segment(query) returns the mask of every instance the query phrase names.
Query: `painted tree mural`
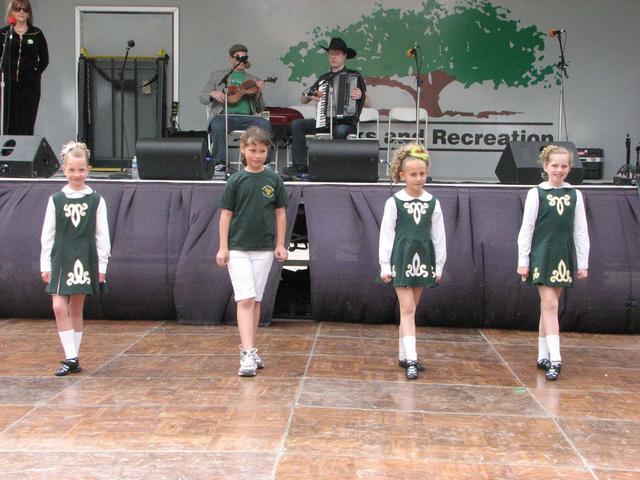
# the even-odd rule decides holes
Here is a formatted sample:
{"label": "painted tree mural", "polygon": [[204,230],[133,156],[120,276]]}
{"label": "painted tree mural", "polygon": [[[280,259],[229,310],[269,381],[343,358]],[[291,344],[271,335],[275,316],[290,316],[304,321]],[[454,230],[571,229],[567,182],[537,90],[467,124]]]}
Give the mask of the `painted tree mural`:
{"label": "painted tree mural", "polygon": [[415,81],[404,83],[398,79],[415,75],[415,63],[406,58],[405,53],[416,40],[423,49],[421,106],[427,109],[431,117],[461,115],[483,117],[512,114],[518,112],[455,112],[443,110],[440,104],[440,93],[453,82],[461,82],[465,88],[490,81],[496,89],[502,85],[510,87],[525,87],[545,81],[548,85],[557,75],[555,64],[543,64],[544,34],[534,26],[520,27],[519,21],[509,18],[511,12],[486,0],[465,0],[449,9],[435,0],[426,0],[420,10],[384,9],[382,5],[377,5],[373,12],[345,28],[339,27],[322,29],[318,27],[308,34],[311,38],[294,45],[280,59],[291,71],[289,81],[301,81],[306,77],[319,74],[327,70],[326,53],[318,47],[328,44],[331,37],[340,36],[359,54],[349,62],[349,66],[362,72],[369,86],[383,85],[399,88],[416,97]]}

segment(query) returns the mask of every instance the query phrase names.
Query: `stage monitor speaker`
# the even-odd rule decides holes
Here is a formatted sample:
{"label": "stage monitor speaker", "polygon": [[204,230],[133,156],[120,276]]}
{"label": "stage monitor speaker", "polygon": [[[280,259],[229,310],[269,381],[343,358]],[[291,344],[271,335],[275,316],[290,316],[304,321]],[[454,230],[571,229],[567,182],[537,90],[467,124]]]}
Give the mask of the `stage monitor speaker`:
{"label": "stage monitor speaker", "polygon": [[544,180],[542,167],[538,162],[538,157],[541,150],[548,145],[552,144],[565,147],[573,154],[574,164],[567,178],[567,182],[574,184],[581,184],[583,180],[583,169],[574,143],[570,142],[510,142],[506,147],[502,154],[495,170],[496,175],[501,183],[512,184],[518,184],[537,185]]}
{"label": "stage monitor speaker", "polygon": [[331,140],[310,139],[307,141],[308,149],[309,181],[334,182],[378,182],[379,155],[379,144],[377,140]]}
{"label": "stage monitor speaker", "polygon": [[0,177],[22,177],[26,178],[37,177],[50,177],[59,169],[60,165],[57,157],[49,144],[45,138],[40,136],[21,136],[17,135],[13,136],[0,136]]}
{"label": "stage monitor speaker", "polygon": [[206,159],[208,153],[205,138],[191,138],[169,137],[167,138],[156,138],[138,139],[136,146],[136,153],[139,177],[143,179],[168,180],[210,180],[213,175],[214,166],[212,161]]}

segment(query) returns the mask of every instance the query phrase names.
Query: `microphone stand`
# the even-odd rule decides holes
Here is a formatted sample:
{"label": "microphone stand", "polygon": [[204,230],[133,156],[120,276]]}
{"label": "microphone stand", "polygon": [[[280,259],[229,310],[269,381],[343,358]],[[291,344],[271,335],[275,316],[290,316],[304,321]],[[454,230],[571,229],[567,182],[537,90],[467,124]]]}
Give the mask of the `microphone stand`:
{"label": "microphone stand", "polygon": [[[565,59],[563,42],[562,41],[562,31],[558,30],[557,34],[560,50],[560,59],[557,65],[560,69],[560,85],[559,108],[558,131],[558,141],[562,141],[562,137],[563,119],[565,126],[565,132],[566,130],[566,115],[564,105],[564,77],[568,78],[567,70],[568,64]],[[568,137],[564,140],[568,141]]]}
{"label": "microphone stand", "polygon": [[124,144],[125,135],[124,118],[124,72],[130,50],[133,46],[131,40],[127,45],[124,59],[120,71],[119,81],[120,87],[120,119],[121,123],[120,134],[121,134],[120,141],[120,153],[121,157],[120,168],[120,172],[109,176],[110,179],[131,179],[133,176],[125,171]]}
{"label": "microphone stand", "polygon": [[414,57],[416,65],[416,142],[421,144],[420,137],[419,127],[420,123],[420,101],[422,92],[421,91],[422,79],[421,81],[420,73],[422,61],[421,51],[421,47],[416,43],[414,50],[415,50]]}
{"label": "microphone stand", "polygon": [[228,132],[228,89],[227,85],[228,83],[228,79],[232,73],[236,70],[238,66],[244,62],[236,60],[235,64],[233,66],[225,75],[219,83],[218,86],[223,85],[224,101],[224,125],[225,132],[224,136],[225,142],[225,181],[230,177],[229,169],[230,165],[229,161],[229,157]]}
{"label": "microphone stand", "polygon": [[[0,78],[0,113],[1,111],[0,120],[0,134],[4,135],[7,133],[5,129],[5,94],[6,90],[5,73],[7,73],[10,80],[10,60],[11,56],[10,47],[10,43],[13,39],[13,26],[11,23],[9,30],[5,38],[2,55],[0,62],[0,71],[1,69]],[[7,121],[9,118],[9,112],[7,111],[6,115]],[[9,105],[7,105],[7,110],[9,109]]]}
{"label": "microphone stand", "polygon": [[[625,139],[626,157],[626,161],[618,170],[613,180],[614,184],[619,185],[631,185],[637,180],[639,172],[638,171],[638,158],[636,162],[636,166],[631,165],[630,161],[631,149],[631,140],[628,132]],[[635,150],[639,152],[640,148]]]}

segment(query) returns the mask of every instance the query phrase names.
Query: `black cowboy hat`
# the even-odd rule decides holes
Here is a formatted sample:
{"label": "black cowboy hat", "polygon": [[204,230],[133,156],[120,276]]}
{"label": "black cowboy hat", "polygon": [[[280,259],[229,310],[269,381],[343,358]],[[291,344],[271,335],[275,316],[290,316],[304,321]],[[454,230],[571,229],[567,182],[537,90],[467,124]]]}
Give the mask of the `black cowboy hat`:
{"label": "black cowboy hat", "polygon": [[349,48],[343,39],[338,37],[333,37],[335,38],[331,38],[330,43],[328,47],[321,46],[321,48],[328,52],[330,50],[340,50],[346,53],[346,59],[353,59],[356,55],[356,50]]}

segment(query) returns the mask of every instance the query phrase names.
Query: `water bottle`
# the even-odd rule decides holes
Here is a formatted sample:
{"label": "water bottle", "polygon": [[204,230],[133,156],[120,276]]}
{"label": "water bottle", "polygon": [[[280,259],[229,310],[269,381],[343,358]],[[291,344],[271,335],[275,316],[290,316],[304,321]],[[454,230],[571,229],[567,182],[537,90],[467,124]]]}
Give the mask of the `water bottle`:
{"label": "water bottle", "polygon": [[137,159],[136,155],[132,158],[131,165],[131,178],[134,180],[138,180],[139,178]]}

